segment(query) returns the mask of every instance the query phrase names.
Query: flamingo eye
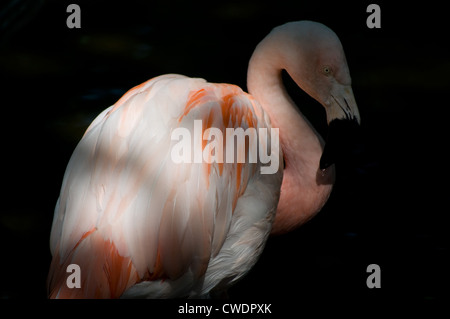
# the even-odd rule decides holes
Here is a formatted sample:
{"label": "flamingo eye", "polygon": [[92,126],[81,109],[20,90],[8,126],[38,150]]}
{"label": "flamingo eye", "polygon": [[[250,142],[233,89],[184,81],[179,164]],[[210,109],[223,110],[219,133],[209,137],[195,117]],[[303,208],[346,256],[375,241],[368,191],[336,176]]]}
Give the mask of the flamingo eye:
{"label": "flamingo eye", "polygon": [[332,70],[330,66],[323,66],[322,71],[323,74],[327,76],[331,74],[332,72]]}

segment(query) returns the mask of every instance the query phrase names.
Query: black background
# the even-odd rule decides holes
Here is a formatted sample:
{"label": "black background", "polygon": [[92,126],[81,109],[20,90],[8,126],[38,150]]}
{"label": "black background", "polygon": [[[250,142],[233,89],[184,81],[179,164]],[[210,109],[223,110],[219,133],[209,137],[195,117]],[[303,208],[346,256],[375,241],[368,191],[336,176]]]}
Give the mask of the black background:
{"label": "black background", "polygon": [[[409,302],[449,300],[449,234],[447,230],[448,152],[447,116],[450,66],[446,9],[431,2],[390,3],[375,1],[381,8],[381,29],[369,29],[366,25],[368,1],[275,1],[271,2],[251,1],[194,2],[182,1],[71,1],[81,6],[81,29],[68,29],[66,23],[68,1],[22,1],[8,1],[0,6],[0,89],[3,184],[0,223],[1,266],[0,271],[0,297],[7,299],[46,299],[46,274],[51,260],[48,243],[53,213],[65,168],[72,152],[87,126],[100,111],[114,103],[131,87],[160,74],[175,73],[204,78],[211,82],[235,83],[245,89],[248,61],[255,46],[273,27],[289,21],[307,19],[324,23],[336,32],[344,46],[353,82],[353,89],[362,119],[363,151],[352,164],[337,169],[337,182],[328,203],[314,219],[299,229],[287,235],[270,238],[258,263],[245,278],[228,292],[231,300],[277,303],[279,308],[310,300],[343,300],[375,302],[405,300]],[[327,135],[323,107],[295,87],[286,75],[286,86],[298,105],[322,134]],[[367,266],[373,262],[381,267],[381,289],[367,289]]]}

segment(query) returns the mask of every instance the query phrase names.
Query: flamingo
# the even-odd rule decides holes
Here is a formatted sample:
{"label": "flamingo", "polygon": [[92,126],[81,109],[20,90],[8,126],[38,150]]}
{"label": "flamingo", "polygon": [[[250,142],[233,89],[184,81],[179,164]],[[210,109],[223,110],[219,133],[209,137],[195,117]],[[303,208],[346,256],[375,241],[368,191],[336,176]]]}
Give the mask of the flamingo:
{"label": "flamingo", "polygon": [[[335,178],[336,140],[331,134],[350,123],[360,123],[360,117],[351,86],[351,78],[342,46],[336,34],[323,24],[310,21],[297,21],[276,27],[258,44],[249,62],[247,84],[250,95],[234,85],[209,83],[204,80],[173,74],[158,76],[131,89],[116,103],[102,112],[90,125],[74,151],[66,169],[59,198],[56,205],[50,238],[52,258],[48,278],[49,298],[161,298],[214,296],[222,293],[246,274],[257,261],[270,234],[281,234],[297,228],[319,212],[329,197]],[[194,120],[202,119],[207,128],[279,128],[280,166],[275,174],[261,174],[262,163],[173,163],[169,154],[174,144],[169,135],[177,126],[192,129]],[[329,126],[329,143],[324,141],[295,105],[283,87],[281,71],[286,70],[299,87],[324,106]],[[68,276],[67,267],[74,263],[80,267],[80,287],[69,288],[66,282]],[[267,143],[273,145],[274,139],[268,136]]]}

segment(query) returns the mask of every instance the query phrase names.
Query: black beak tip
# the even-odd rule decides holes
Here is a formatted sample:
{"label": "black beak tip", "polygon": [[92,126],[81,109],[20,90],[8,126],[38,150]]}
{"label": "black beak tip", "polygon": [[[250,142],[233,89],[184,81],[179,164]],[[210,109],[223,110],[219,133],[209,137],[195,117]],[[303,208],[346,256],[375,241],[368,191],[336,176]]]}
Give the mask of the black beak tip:
{"label": "black beak tip", "polygon": [[324,155],[326,153],[324,153],[321,158],[320,161],[320,166],[319,164],[320,170],[325,170],[333,164],[333,161],[325,156]]}
{"label": "black beak tip", "polygon": [[355,145],[360,134],[359,125],[355,118],[351,120],[333,120],[329,125],[328,136],[320,161],[320,169],[323,170],[340,161],[345,161],[345,157],[351,156],[352,151],[351,150]]}
{"label": "black beak tip", "polygon": [[333,164],[333,163],[326,162],[321,160],[320,163],[320,167],[319,165],[321,171],[325,170]]}

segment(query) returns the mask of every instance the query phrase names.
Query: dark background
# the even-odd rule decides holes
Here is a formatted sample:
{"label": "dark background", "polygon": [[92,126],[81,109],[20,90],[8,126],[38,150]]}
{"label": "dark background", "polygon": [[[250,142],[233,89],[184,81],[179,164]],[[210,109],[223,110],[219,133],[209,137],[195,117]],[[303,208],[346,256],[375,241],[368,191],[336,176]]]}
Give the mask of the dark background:
{"label": "dark background", "polygon": [[[255,45],[274,27],[289,21],[306,19],[322,22],[334,30],[343,42],[353,82],[353,89],[362,117],[362,148],[352,162],[337,168],[337,182],[328,203],[312,221],[288,235],[270,238],[261,259],[247,277],[229,291],[231,300],[276,302],[287,307],[306,300],[419,301],[449,300],[449,234],[447,230],[447,199],[448,181],[447,118],[450,66],[446,9],[429,1],[391,4],[386,1],[374,1],[381,6],[381,29],[367,29],[366,22],[368,1],[275,1],[271,2],[251,1],[193,2],[185,1],[71,1],[81,6],[81,29],[67,29],[66,22],[68,1],[5,1],[0,7],[0,90],[3,186],[0,213],[0,299],[46,299],[46,274],[51,258],[48,245],[54,206],[58,197],[65,168],[72,152],[87,126],[101,110],[113,104],[130,88],[160,74],[175,73],[204,78],[211,82],[235,83],[245,89],[247,65]],[[286,75],[288,90],[301,109],[325,137],[327,128],[322,107],[295,86]],[[381,267],[381,289],[367,289],[367,266],[373,262]]]}

